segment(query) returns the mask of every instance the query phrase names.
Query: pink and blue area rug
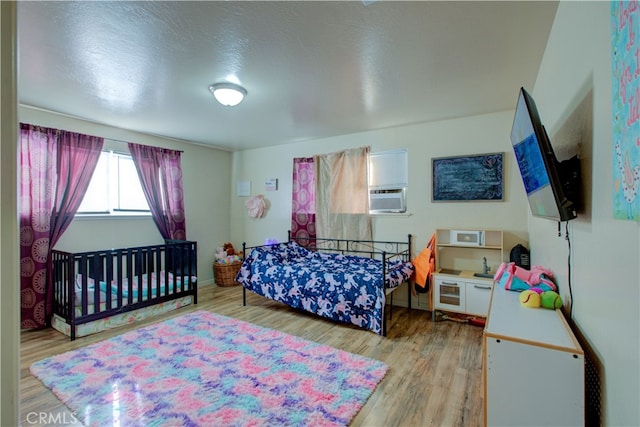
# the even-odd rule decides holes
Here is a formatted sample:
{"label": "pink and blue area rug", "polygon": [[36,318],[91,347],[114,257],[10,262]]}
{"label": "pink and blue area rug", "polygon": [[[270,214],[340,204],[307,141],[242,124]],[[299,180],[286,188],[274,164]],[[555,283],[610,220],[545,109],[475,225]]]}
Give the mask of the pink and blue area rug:
{"label": "pink and blue area rug", "polygon": [[203,311],[196,311],[75,350],[36,362],[31,367],[31,373],[37,377],[61,399],[81,422],[90,426],[321,426],[347,425],[357,413],[389,369],[384,363],[235,319]]}

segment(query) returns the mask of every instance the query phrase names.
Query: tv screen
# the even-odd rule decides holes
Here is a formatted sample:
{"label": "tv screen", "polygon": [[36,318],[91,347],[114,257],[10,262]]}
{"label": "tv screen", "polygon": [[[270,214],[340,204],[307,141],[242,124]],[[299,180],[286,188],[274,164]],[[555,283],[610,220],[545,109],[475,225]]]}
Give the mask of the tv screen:
{"label": "tv screen", "polygon": [[576,214],[574,204],[566,198],[562,185],[560,165],[555,157],[552,147],[541,121],[534,101],[524,88],[521,87],[511,133],[511,140],[524,185],[531,211],[533,216],[551,219],[559,221],[565,221],[576,218]]}

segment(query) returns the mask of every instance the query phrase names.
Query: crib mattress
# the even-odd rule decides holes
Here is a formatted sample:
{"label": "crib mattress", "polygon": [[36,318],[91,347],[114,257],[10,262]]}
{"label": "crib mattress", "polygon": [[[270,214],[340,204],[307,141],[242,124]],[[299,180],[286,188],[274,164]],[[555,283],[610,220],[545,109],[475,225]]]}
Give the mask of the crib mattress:
{"label": "crib mattress", "polygon": [[[131,303],[134,303],[165,295],[174,293],[174,288],[180,291],[188,291],[191,284],[196,282],[197,278],[195,276],[190,278],[180,276],[174,277],[172,273],[165,274],[162,270],[159,274],[155,273],[151,273],[151,277],[147,274],[136,276],[132,279],[131,299]],[[101,307],[100,311],[104,310],[105,304],[107,300],[107,294],[110,294],[110,298],[112,302],[112,307],[116,306],[118,295],[118,285],[115,280],[111,282],[111,286],[107,286],[107,282],[99,281],[98,286],[99,301]],[[95,280],[91,278],[87,278],[87,303],[90,309],[89,314],[94,311],[96,290],[96,284]],[[75,282],[75,303],[76,307],[80,307],[83,301],[82,296],[83,278],[81,274],[77,274]],[[129,280],[123,277],[122,290],[123,305],[129,304]],[[152,291],[149,294],[149,284]],[[168,277],[168,281],[164,280]]]}

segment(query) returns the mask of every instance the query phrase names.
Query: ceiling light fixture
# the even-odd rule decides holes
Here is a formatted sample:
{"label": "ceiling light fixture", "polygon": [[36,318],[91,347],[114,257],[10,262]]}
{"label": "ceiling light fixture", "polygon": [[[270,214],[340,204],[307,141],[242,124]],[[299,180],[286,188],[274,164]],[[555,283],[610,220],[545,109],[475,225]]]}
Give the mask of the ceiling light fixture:
{"label": "ceiling light fixture", "polygon": [[219,103],[225,106],[235,106],[239,104],[247,94],[247,91],[243,87],[233,83],[225,82],[220,83],[216,83],[209,86],[209,89]]}

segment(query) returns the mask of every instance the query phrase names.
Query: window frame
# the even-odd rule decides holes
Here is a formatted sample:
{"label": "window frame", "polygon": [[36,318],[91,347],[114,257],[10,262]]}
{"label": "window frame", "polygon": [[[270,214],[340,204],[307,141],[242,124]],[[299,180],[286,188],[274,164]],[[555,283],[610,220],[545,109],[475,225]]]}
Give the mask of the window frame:
{"label": "window frame", "polygon": [[[142,217],[153,217],[145,197],[139,179],[138,180],[141,195],[148,209],[127,209],[120,206],[121,201],[121,185],[124,181],[121,173],[120,162],[121,159],[134,161],[130,153],[124,152],[109,148],[103,148],[101,155],[101,162],[104,155],[108,156],[107,163],[105,168],[106,180],[106,206],[107,210],[89,210],[81,211],[79,208],[74,217],[83,219],[92,218],[119,218]],[[87,190],[89,193],[94,176],[92,175],[91,182]],[[122,185],[122,188],[126,188],[126,185]],[[95,174],[98,169],[96,166]],[[131,178],[131,173],[128,177]]]}

